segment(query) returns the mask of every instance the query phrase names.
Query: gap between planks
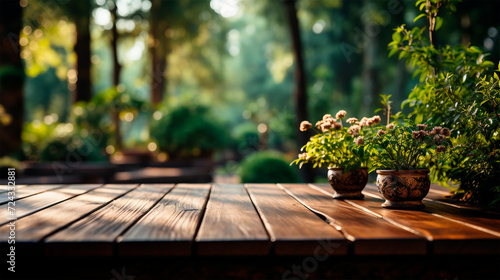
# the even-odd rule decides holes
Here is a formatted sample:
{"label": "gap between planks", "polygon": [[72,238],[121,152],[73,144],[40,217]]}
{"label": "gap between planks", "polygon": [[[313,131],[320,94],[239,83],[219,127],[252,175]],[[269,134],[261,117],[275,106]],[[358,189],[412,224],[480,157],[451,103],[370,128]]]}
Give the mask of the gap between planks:
{"label": "gap between planks", "polygon": [[[114,245],[119,236],[121,235],[134,224],[156,204],[174,185],[165,185],[143,184],[133,188],[122,195],[108,202],[107,204],[62,230],[46,238],[45,242],[46,254],[57,256],[110,256],[114,254]],[[159,186],[166,187],[159,190]]]}
{"label": "gap between planks", "polygon": [[326,221],[344,234],[351,242],[354,255],[422,255],[426,253],[426,239],[421,236],[400,228],[378,217],[357,208],[353,207],[342,200],[334,199],[331,194],[326,194],[304,184],[279,184],[279,186],[310,210],[326,218]]}
{"label": "gap between planks", "polygon": [[272,254],[277,255],[297,256],[300,255],[311,255],[319,250],[322,254],[345,255],[348,251],[348,241],[343,234],[327,223],[316,214],[305,207],[288,194],[281,189],[275,184],[244,184],[270,236],[272,242]]}
{"label": "gap between planks", "polygon": [[[487,254],[498,253],[500,243],[497,236],[470,226],[451,218],[447,219],[432,214],[432,212],[419,210],[396,210],[384,209],[380,205],[384,200],[373,190],[374,186],[366,186],[364,193],[369,194],[369,198],[363,200],[349,201],[352,205],[369,212],[373,212],[382,216],[382,218],[400,225],[406,226],[424,234],[430,243],[432,252],[436,254]],[[321,185],[315,187],[330,193],[334,191],[325,186]]]}

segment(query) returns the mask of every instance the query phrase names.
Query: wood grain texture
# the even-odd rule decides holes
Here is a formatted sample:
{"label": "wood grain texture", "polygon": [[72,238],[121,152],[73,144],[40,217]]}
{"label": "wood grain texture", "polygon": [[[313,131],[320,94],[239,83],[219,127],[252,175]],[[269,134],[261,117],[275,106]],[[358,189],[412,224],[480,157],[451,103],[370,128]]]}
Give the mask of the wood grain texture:
{"label": "wood grain texture", "polygon": [[112,256],[113,252],[113,244],[118,237],[128,228],[144,215],[162,196],[174,186],[171,185],[142,185],[123,196],[115,200],[84,218],[73,224],[69,227],[52,235],[45,240],[45,254],[52,256],[65,256],[69,255],[86,256]]}
{"label": "wood grain texture", "polygon": [[328,222],[339,228],[353,243],[353,252],[357,255],[422,255],[427,253],[426,239],[415,234],[397,227],[386,221],[352,206],[341,200],[333,199],[331,195],[325,193],[312,188],[304,184],[279,184],[300,202],[308,207],[313,211],[327,218]]}
{"label": "wood grain texture", "polygon": [[196,238],[198,255],[268,255],[270,251],[270,242],[269,237],[251,200],[242,184],[215,184],[213,186],[203,219],[198,233]]}
{"label": "wood grain texture", "polygon": [[[500,214],[486,209],[481,209],[475,206],[467,207],[469,206],[463,207],[463,206],[445,202],[439,200],[429,199],[429,194],[424,200],[425,207],[424,211],[436,215],[469,225],[469,226],[478,228],[483,231],[500,237]],[[367,186],[367,190],[376,195],[378,191],[375,185]],[[431,190],[430,193],[441,195],[445,192],[439,190]]]}
{"label": "wood grain texture", "polygon": [[310,255],[325,254],[340,255],[347,254],[347,249],[348,241],[344,237],[342,233],[324,221],[293,198],[273,184],[249,184],[244,186],[246,187],[270,235],[271,240],[274,244],[274,253],[277,255]]}
{"label": "wood grain texture", "polygon": [[[18,219],[46,208],[71,198],[82,194],[100,186],[101,185],[92,185],[86,184],[84,185],[69,185],[62,188],[59,188],[43,192],[27,197],[17,200],[14,205],[15,210],[15,214]],[[0,216],[0,225],[7,223],[9,219],[7,211],[5,211],[4,215]]]}
{"label": "wood grain texture", "polygon": [[[45,237],[54,232],[89,214],[96,209],[129,191],[138,185],[108,185],[92,190],[89,192],[65,201],[31,215],[24,217],[17,222],[16,229],[16,242],[36,242],[40,241]],[[5,240],[8,235],[8,227],[0,227],[0,240]]]}
{"label": "wood grain texture", "polygon": [[[9,185],[0,185],[0,193],[4,193],[9,191],[8,189]],[[24,188],[25,187],[29,185],[15,185],[15,188],[16,192],[20,189]]]}
{"label": "wood grain texture", "polygon": [[118,254],[124,256],[189,256],[192,252],[193,241],[204,210],[211,186],[208,184],[179,184],[170,192],[150,211],[118,240]]}
{"label": "wood grain texture", "polygon": [[[65,185],[30,185],[30,186],[22,188],[18,190],[16,190],[15,194],[15,198],[16,200],[31,196],[48,190],[51,190],[63,187]],[[0,205],[5,204],[10,201],[8,192],[3,192],[5,193],[0,193]]]}
{"label": "wood grain texture", "polygon": [[394,224],[413,231],[418,234],[423,234],[431,244],[432,253],[437,254],[497,254],[500,250],[500,240],[497,236],[492,235],[455,221],[437,216],[423,210],[404,210],[386,209],[380,206],[384,201],[379,193],[375,190],[373,185],[366,187],[364,192],[366,196],[364,200],[355,200],[349,201],[352,205],[371,213],[377,214],[384,219]]}

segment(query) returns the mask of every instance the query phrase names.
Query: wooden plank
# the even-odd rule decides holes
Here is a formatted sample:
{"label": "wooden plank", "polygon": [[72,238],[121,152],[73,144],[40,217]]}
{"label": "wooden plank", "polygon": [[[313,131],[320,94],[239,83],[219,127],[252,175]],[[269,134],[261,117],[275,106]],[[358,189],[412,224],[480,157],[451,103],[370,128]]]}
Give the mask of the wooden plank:
{"label": "wooden plank", "polygon": [[[64,187],[64,185],[30,185],[30,186],[23,188],[20,189],[15,191],[15,200],[21,199],[27,197],[49,190],[53,190],[55,189]],[[5,193],[0,193],[0,205],[5,204],[10,201],[8,192],[3,192]]]}
{"label": "wooden plank", "polygon": [[402,229],[376,216],[361,210],[341,200],[333,199],[331,195],[321,192],[303,184],[279,184],[286,191],[301,203],[315,212],[327,218],[327,221],[340,229],[353,243],[354,254],[359,255],[422,255],[427,253],[426,239],[423,237]]}
{"label": "wooden plank", "polygon": [[118,240],[118,254],[124,256],[189,256],[192,252],[192,244],[205,207],[211,186],[208,184],[179,184],[169,193],[139,221]]}
{"label": "wooden plank", "polygon": [[[378,215],[382,218],[394,224],[412,231],[418,234],[423,234],[431,244],[431,249],[434,254],[498,254],[500,247],[500,239],[493,235],[476,229],[458,222],[443,218],[421,210],[402,210],[386,209],[380,206],[384,201],[373,185],[369,185],[364,191],[365,196],[364,200],[351,200],[347,202],[365,211]],[[325,185],[313,185],[318,187],[318,188],[333,194]]]}
{"label": "wooden plank", "polygon": [[348,244],[348,240],[344,237],[342,233],[324,221],[318,216],[309,210],[283,191],[273,184],[247,184],[246,187],[269,233],[274,246],[274,253],[277,255],[315,255],[322,254],[343,255],[347,254]]}
{"label": "wooden plank", "polygon": [[[459,206],[426,198],[424,200],[425,207],[424,211],[440,217],[446,218],[475,228],[491,234],[500,237],[500,214],[475,207],[471,208]],[[376,186],[372,185],[367,187],[368,190],[375,194],[377,193]]]}
{"label": "wooden plank", "polygon": [[165,193],[173,187],[172,185],[156,185],[149,184],[142,185],[123,196],[115,200],[84,218],[73,224],[69,227],[50,236],[45,241],[45,254],[51,256],[112,256],[113,252],[113,243],[121,234],[151,209],[154,204],[163,197]]}
{"label": "wooden plank", "polygon": [[[0,193],[5,193],[9,191],[8,188],[11,186],[7,185],[0,185]],[[15,190],[18,191],[18,190],[23,188],[29,185],[15,185]]]}
{"label": "wooden plank", "polygon": [[256,255],[268,255],[270,251],[270,242],[269,237],[251,200],[243,185],[239,184],[214,184],[210,196],[200,228],[196,238],[198,255],[241,255],[245,256]]}
{"label": "wooden plank", "polygon": [[[46,209],[20,219],[16,224],[16,242],[36,242],[40,241],[45,237],[54,232],[69,225],[75,221],[85,216],[109,202],[129,191],[138,185],[105,185],[105,186],[92,190],[89,192],[65,201]],[[7,240],[8,232],[8,227],[4,226],[0,228],[0,240]]]}
{"label": "wooden plank", "polygon": [[[71,185],[44,192],[21,199],[14,202],[12,206],[14,207],[15,211],[15,215],[18,219],[36,212],[71,198],[82,194],[100,186],[95,184],[85,184],[83,185]],[[8,211],[5,211],[4,215],[0,216],[0,225],[6,223],[10,221]]]}
{"label": "wooden plank", "polygon": [[500,210],[496,209],[486,208],[474,205],[468,204],[464,202],[453,199],[451,193],[438,189],[433,189],[431,184],[431,188],[425,199],[427,201],[432,201],[456,208],[467,210],[475,210],[483,212],[488,212],[488,213],[500,215]]}

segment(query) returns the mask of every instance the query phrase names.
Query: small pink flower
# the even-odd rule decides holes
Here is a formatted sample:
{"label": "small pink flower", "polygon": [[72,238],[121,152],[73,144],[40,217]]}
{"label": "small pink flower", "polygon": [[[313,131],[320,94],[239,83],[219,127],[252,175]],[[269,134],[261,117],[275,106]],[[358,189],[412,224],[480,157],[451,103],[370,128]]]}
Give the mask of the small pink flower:
{"label": "small pink flower", "polygon": [[445,152],[446,151],[446,147],[442,145],[440,145],[436,147],[436,152],[441,153],[441,152]]}
{"label": "small pink flower", "polygon": [[331,115],[331,114],[325,114],[323,117],[323,122],[328,122],[332,124],[335,122],[335,118],[334,120],[332,116]]}
{"label": "small pink flower", "polygon": [[379,131],[378,129],[377,136],[379,136],[380,137],[386,134],[387,132],[385,130],[381,129]]}
{"label": "small pink flower", "polygon": [[351,136],[355,137],[359,135],[359,131],[361,127],[358,125],[353,125],[348,129],[347,133],[353,135]]}
{"label": "small pink flower", "polygon": [[419,141],[422,141],[427,134],[425,131],[420,130],[418,131],[412,131],[412,138]]}
{"label": "small pink flower", "polygon": [[422,131],[426,129],[428,126],[429,125],[423,124],[417,124],[417,126],[418,130]]}
{"label": "small pink flower", "polygon": [[365,117],[363,117],[360,122],[359,126],[362,127],[370,125],[368,123],[369,119]]}
{"label": "small pink flower", "polygon": [[445,137],[449,137],[451,134],[451,133],[450,129],[446,128],[443,128],[441,132],[442,132],[442,133]]}
{"label": "small pink flower", "polygon": [[352,124],[356,124],[354,123],[358,122],[358,119],[356,118],[348,118],[346,122],[352,125]]}
{"label": "small pink flower", "polygon": [[445,140],[445,136],[441,134],[437,134],[434,136],[434,140],[438,145],[440,144]]}
{"label": "small pink flower", "polygon": [[358,136],[360,137],[357,137],[354,141],[356,144],[360,146],[364,144],[364,140],[363,136]]}
{"label": "small pink flower", "polygon": [[431,134],[441,134],[442,131],[442,127],[436,126],[436,128],[435,126],[431,132]]}
{"label": "small pink flower", "polygon": [[391,124],[386,125],[386,128],[389,130],[391,130],[395,128],[395,124],[393,123],[389,123]]}
{"label": "small pink flower", "polygon": [[341,111],[337,112],[336,117],[336,119],[341,119],[345,117],[346,113],[346,111],[344,110],[339,110]]}
{"label": "small pink flower", "polygon": [[306,131],[311,128],[312,128],[312,124],[310,122],[306,121],[302,121],[300,125],[300,131]]}
{"label": "small pink flower", "polygon": [[374,124],[370,124],[370,125],[377,124],[381,122],[381,117],[377,115],[373,116],[371,119],[370,117],[370,122]]}
{"label": "small pink flower", "polygon": [[327,132],[332,128],[332,124],[328,122],[326,122],[322,124],[321,127],[321,131],[323,132]]}

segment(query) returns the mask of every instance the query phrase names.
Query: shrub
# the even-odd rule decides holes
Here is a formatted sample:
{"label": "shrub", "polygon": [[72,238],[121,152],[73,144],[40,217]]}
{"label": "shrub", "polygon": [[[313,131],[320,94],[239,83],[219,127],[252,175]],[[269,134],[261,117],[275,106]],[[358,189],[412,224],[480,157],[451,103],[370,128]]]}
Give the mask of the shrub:
{"label": "shrub", "polygon": [[41,158],[43,162],[58,161],[72,161],[79,160],[91,162],[97,162],[106,161],[107,159],[101,152],[99,148],[92,139],[82,139],[78,137],[69,137],[67,138],[56,138],[49,142],[45,148],[41,152]]}
{"label": "shrub", "polygon": [[153,120],[150,135],[158,144],[159,149],[169,154],[170,157],[175,158],[205,156],[209,155],[215,150],[225,147],[228,142],[228,137],[225,127],[213,116],[208,107],[200,105],[189,105],[185,104],[170,110],[166,109],[161,110],[161,117],[157,120]]}
{"label": "shrub", "polygon": [[291,167],[288,162],[284,159],[283,155],[277,152],[269,151],[261,151],[250,155],[243,160],[239,169],[239,173],[242,183],[295,183],[299,182],[299,177],[296,169]]}
{"label": "shrub", "polygon": [[81,136],[74,132],[73,125],[69,123],[53,123],[49,125],[39,121],[34,121],[25,125],[22,136],[23,144],[23,150],[28,159],[35,162],[44,161],[44,162],[55,161],[66,161],[69,154],[76,158],[71,158],[71,160],[96,161],[103,161],[107,160],[102,149],[92,135]]}
{"label": "shrub", "polygon": [[243,154],[247,154],[251,151],[252,152],[257,151],[259,147],[259,135],[256,123],[248,122],[237,125],[232,131],[231,134],[233,141],[232,145],[234,150],[235,150],[239,153]]}

